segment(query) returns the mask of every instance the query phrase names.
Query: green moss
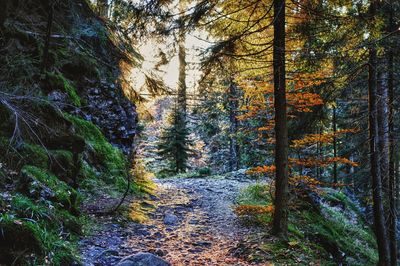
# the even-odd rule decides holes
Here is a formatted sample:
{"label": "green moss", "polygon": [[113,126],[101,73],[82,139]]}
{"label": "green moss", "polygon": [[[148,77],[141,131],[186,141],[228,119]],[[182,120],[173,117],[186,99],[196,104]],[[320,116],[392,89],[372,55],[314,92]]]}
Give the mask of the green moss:
{"label": "green moss", "polygon": [[0,214],[0,229],[2,233],[0,236],[1,247],[0,256],[6,256],[10,261],[10,266],[13,261],[17,265],[45,265],[43,258],[46,256],[47,264],[54,265],[69,265],[74,261],[78,261],[77,248],[71,241],[76,239],[65,237],[61,237],[61,233],[49,228],[49,222],[26,220],[22,218],[7,214]]}
{"label": "green moss", "polygon": [[29,255],[33,253],[43,256],[45,252],[45,248],[36,229],[35,223],[29,221],[25,221],[17,218],[11,214],[6,213],[4,214],[0,214],[0,231],[2,232],[0,235],[0,254],[3,259],[9,259],[9,264],[15,263],[18,265],[29,265],[28,261],[32,261]]}
{"label": "green moss", "polygon": [[[78,261],[78,255],[76,243],[78,239],[77,234],[82,234],[82,227],[84,223],[84,218],[80,218],[73,215],[61,206],[53,203],[45,199],[34,200],[18,193],[11,198],[11,207],[6,214],[0,214],[0,254],[0,259],[8,258],[11,260],[7,263],[17,262],[17,265],[69,265],[74,261]],[[49,180],[48,184],[53,182]],[[46,263],[43,261],[46,257]]]}
{"label": "green moss", "polygon": [[43,146],[28,143],[24,142],[20,150],[20,154],[23,156],[24,163],[27,164],[33,165],[42,168],[46,168],[48,167],[49,159],[48,154],[46,150]]}
{"label": "green moss", "polygon": [[[50,265],[70,265],[74,261],[78,261],[77,251],[76,240],[74,236],[62,236],[62,234],[66,232],[56,230],[52,230],[47,228],[48,224],[47,222],[26,222],[27,224],[30,223],[30,229],[34,234],[40,242],[45,254],[46,259],[51,262]],[[61,227],[59,230],[63,230]]]}
{"label": "green moss", "polygon": [[[103,168],[103,173],[102,177],[107,183],[120,184],[121,180],[126,186],[126,179],[125,181],[126,171],[126,159],[122,152],[118,149],[112,146],[106,139],[99,129],[93,123],[71,115],[65,113],[65,118],[74,124],[77,134],[83,138],[93,149],[99,165]],[[93,171],[88,168],[89,167],[84,167],[84,174],[89,174],[87,175],[93,176]]]}
{"label": "green moss", "polygon": [[289,259],[288,256],[290,254],[288,249],[288,245],[284,241],[280,241],[279,240],[271,242],[262,245],[261,248],[263,250],[269,253],[273,256],[274,261],[281,259]]}
{"label": "green moss", "polygon": [[354,212],[358,215],[360,216],[362,215],[359,209],[344,193],[338,190],[327,188],[325,188],[324,193],[321,193],[321,197],[328,201],[335,203],[336,202],[343,204],[344,204],[345,208],[350,210]]}
{"label": "green moss", "polygon": [[[344,193],[329,189],[324,189],[321,193],[323,200],[318,211],[305,200],[301,197],[293,199],[291,204],[297,206],[289,211],[289,223],[288,227],[289,235],[289,246],[282,246],[282,243],[273,241],[261,246],[261,249],[268,253],[275,263],[303,265],[298,261],[306,262],[315,261],[320,259],[324,260],[323,265],[336,265],[325,248],[325,244],[329,243],[336,247],[346,255],[346,263],[349,265],[376,265],[378,257],[376,242],[372,231],[364,222],[357,207]],[[249,205],[266,205],[271,203],[271,199],[268,185],[262,184],[256,184],[245,188],[241,193],[238,199],[238,204]],[[272,220],[271,215],[265,214],[251,217],[252,223],[264,226],[269,226]]]}
{"label": "green moss", "polygon": [[54,217],[51,212],[51,211],[48,207],[34,202],[29,198],[25,196],[18,193],[13,197],[12,202],[12,207],[14,211],[18,216],[19,217],[27,218],[36,220],[43,219],[53,219]]}
{"label": "green moss", "polygon": [[300,231],[300,229],[295,224],[289,223],[288,226],[288,232],[296,236],[296,237],[303,238],[304,236],[304,232]]}
{"label": "green moss", "polygon": [[97,185],[97,181],[99,177],[99,175],[92,166],[91,166],[85,161],[83,161],[81,166],[79,175],[82,177],[81,187],[88,189],[93,189]]}
{"label": "green moss", "polygon": [[52,149],[51,154],[54,158],[63,161],[61,162],[66,162],[68,166],[74,164],[73,161],[73,154],[71,151],[65,150],[53,150]]}
{"label": "green moss", "polygon": [[74,180],[77,179],[75,171],[76,167],[80,167],[79,165],[75,165],[75,164],[72,152],[65,150],[54,150],[50,151],[51,156],[50,157],[50,170],[61,179],[66,181],[69,182]]}
{"label": "green moss", "polygon": [[70,81],[69,81],[60,73],[47,72],[46,75],[47,80],[52,89],[55,89],[63,91],[67,93],[70,99],[75,106],[81,106],[81,100],[77,93],[76,88],[72,85]]}
{"label": "green moss", "polygon": [[35,201],[21,194],[17,193],[12,200],[12,210],[18,217],[31,220],[38,221],[45,221],[49,223],[46,227],[56,230],[59,228],[65,228],[69,231],[79,234],[81,233],[82,223],[81,218],[77,217],[73,215],[69,212],[63,209],[57,208],[49,202],[45,200]]}
{"label": "green moss", "polygon": [[40,168],[34,166],[26,165],[21,170],[23,174],[27,175],[32,177],[38,181],[43,185],[48,188],[53,192],[55,196],[54,200],[60,204],[64,208],[75,212],[78,208],[80,198],[75,190],[69,186],[64,182],[60,180],[54,175]]}
{"label": "green moss", "polygon": [[326,214],[323,216],[314,212],[303,212],[303,216],[307,222],[308,231],[317,235],[321,235],[330,242],[338,246],[338,248],[348,256],[354,258],[358,265],[372,265],[377,263],[378,255],[377,256],[376,242],[370,229],[361,224],[355,222],[351,222],[342,212],[328,208],[323,208]]}

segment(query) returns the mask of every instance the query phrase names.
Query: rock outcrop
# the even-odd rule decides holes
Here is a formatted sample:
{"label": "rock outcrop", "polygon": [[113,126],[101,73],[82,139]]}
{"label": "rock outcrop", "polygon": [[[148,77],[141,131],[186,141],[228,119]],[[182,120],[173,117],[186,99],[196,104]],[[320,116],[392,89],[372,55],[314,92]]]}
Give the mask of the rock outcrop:
{"label": "rock outcrop", "polygon": [[121,260],[122,261],[117,264],[117,266],[171,266],[171,264],[159,257],[153,254],[149,253],[143,253],[141,252],[127,257]]}
{"label": "rock outcrop", "polygon": [[121,86],[118,84],[108,83],[105,81],[101,81],[99,86],[89,88],[84,96],[89,105],[81,109],[82,114],[84,118],[98,126],[109,141],[115,146],[122,150],[126,155],[132,150],[134,138],[136,134],[138,118],[135,105],[131,102],[123,95]]}

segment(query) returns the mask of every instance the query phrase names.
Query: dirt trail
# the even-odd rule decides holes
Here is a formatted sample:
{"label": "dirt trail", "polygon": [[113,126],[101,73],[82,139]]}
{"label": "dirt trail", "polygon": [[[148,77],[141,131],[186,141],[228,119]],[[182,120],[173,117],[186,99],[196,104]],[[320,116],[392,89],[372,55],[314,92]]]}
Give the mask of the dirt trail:
{"label": "dirt trail", "polygon": [[[249,234],[252,229],[242,226],[237,220],[232,210],[232,206],[241,188],[249,184],[249,180],[231,179],[227,178],[222,179],[192,178],[188,179],[170,179],[156,180],[158,187],[157,195],[153,203],[155,207],[150,211],[148,221],[142,224],[130,222],[123,226],[117,224],[111,220],[106,221],[102,233],[80,242],[85,265],[114,265],[124,256],[133,254],[137,252],[150,252],[158,255],[175,265],[252,265],[234,257],[231,251],[240,241],[244,237]],[[151,204],[145,203],[144,207],[151,207]]]}

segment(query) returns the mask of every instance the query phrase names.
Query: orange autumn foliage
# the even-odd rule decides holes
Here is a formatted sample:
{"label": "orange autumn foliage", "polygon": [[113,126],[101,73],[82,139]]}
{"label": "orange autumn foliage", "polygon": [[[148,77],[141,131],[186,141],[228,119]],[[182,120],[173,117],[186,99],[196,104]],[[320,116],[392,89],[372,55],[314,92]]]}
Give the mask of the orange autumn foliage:
{"label": "orange autumn foliage", "polygon": [[274,211],[274,206],[272,205],[265,206],[247,205],[239,205],[241,206],[236,206],[234,211],[238,216],[249,215],[257,215],[271,213]]}
{"label": "orange autumn foliage", "polygon": [[294,74],[292,78],[291,78],[294,85],[295,90],[303,90],[303,89],[321,85],[325,83],[326,82],[326,78],[332,76],[332,72],[333,66],[328,62],[324,62],[328,65],[325,65],[324,69],[310,73],[301,72]]}
{"label": "orange autumn foliage", "polygon": [[269,173],[273,173],[277,170],[276,169],[275,165],[267,166],[269,165],[265,165],[263,166],[259,166],[252,168],[245,172],[248,174],[256,174]]}
{"label": "orange autumn foliage", "polygon": [[[301,159],[289,158],[289,166],[292,167],[296,165],[299,166],[310,167],[308,168],[315,167],[326,167],[334,163],[345,164],[355,167],[357,167],[359,164],[346,158],[342,157],[331,157],[327,158],[321,158],[323,159],[315,158],[303,158]],[[263,165],[265,166],[260,166],[254,167],[246,171],[247,174],[259,174],[274,173],[276,169],[275,165]]]}
{"label": "orange autumn foliage", "polygon": [[[273,87],[270,82],[262,81],[247,80],[239,82],[239,83],[244,92],[243,98],[244,102],[240,109],[243,113],[236,117],[240,120],[246,120],[268,112],[268,111],[272,112],[274,100],[273,95]],[[312,112],[312,107],[322,105],[323,101],[319,94],[304,91],[305,88],[322,84],[324,81],[322,76],[316,80],[311,79],[313,75],[309,74],[309,76],[303,77],[297,77],[293,80],[288,82],[288,88],[292,87],[292,90],[288,90],[287,95],[287,105],[292,109],[288,109],[289,113],[292,111],[299,112]]]}
{"label": "orange autumn foliage", "polygon": [[299,92],[301,93],[288,93],[287,96],[287,101],[288,105],[292,107],[296,112],[312,112],[312,107],[320,105],[323,105],[323,101],[319,94],[313,93],[303,92]]}
{"label": "orange autumn foliage", "polygon": [[306,175],[300,176],[301,175],[297,175],[295,176],[291,176],[289,179],[289,184],[293,186],[296,186],[302,183],[310,187],[311,188],[315,188],[323,183],[321,182],[316,179],[309,176],[304,176]]}
{"label": "orange autumn foliage", "polygon": [[329,144],[333,142],[334,138],[347,133],[355,133],[359,131],[359,129],[341,129],[336,132],[337,133],[331,132],[329,132],[321,134],[309,134],[305,135],[302,139],[294,140],[292,142],[291,148],[301,148],[318,143],[326,144],[330,143]]}
{"label": "orange autumn foliage", "polygon": [[295,187],[301,184],[305,185],[311,190],[315,192],[319,192],[319,187],[325,186],[326,187],[339,187],[352,186],[351,184],[337,183],[335,183],[323,182],[309,176],[307,176],[303,175],[303,176],[298,175],[296,176],[291,176],[289,179],[289,184]]}
{"label": "orange autumn foliage", "polygon": [[347,164],[351,166],[356,167],[358,166],[358,163],[352,161],[346,158],[342,157],[333,157],[329,158],[321,158],[323,159],[315,158],[300,158],[302,159],[289,158],[289,160],[290,164],[295,165],[307,167],[325,167],[330,165],[334,163]]}

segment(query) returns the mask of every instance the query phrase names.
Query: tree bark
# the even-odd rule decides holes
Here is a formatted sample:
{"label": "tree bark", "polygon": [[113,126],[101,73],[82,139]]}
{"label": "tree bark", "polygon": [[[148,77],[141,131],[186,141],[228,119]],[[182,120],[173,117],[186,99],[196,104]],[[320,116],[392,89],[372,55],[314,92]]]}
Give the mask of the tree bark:
{"label": "tree bark", "polygon": [[394,172],[395,182],[395,193],[394,191],[395,196],[395,200],[396,214],[399,210],[400,202],[400,183],[399,185],[400,179],[400,162],[398,153],[397,150],[394,156],[395,156],[395,168]]}
{"label": "tree bark", "polygon": [[[337,141],[336,137],[337,129],[337,121],[336,110],[336,106],[334,106],[333,109],[333,120],[332,118],[333,130],[334,135],[333,138],[333,155],[336,159],[337,155]],[[334,183],[336,184],[338,183],[337,170],[337,163],[335,160],[333,167],[333,175]]]}
{"label": "tree bark", "polygon": [[228,99],[229,105],[229,114],[230,126],[229,131],[230,135],[229,140],[230,138],[230,170],[233,171],[238,170],[240,162],[239,146],[237,142],[236,137],[238,126],[237,112],[238,108],[238,102],[237,87],[235,83],[232,81],[230,82]]}
{"label": "tree bark", "polygon": [[[186,74],[186,65],[187,67],[186,58],[186,50],[185,46],[186,38],[186,34],[182,18],[181,19],[178,32],[178,53],[179,65],[178,88],[178,108],[186,120],[187,106],[187,95]],[[181,13],[184,12],[184,5],[182,0],[180,0],[179,8]]]}
{"label": "tree bark", "polygon": [[[374,44],[370,44],[369,53],[369,76],[368,80],[369,98],[369,131],[370,153],[370,166],[372,186],[373,203],[374,223],[374,227],[378,245],[379,261],[379,265],[385,266],[389,264],[390,260],[389,245],[384,217],[382,185],[380,167],[378,140],[378,128],[377,105],[377,52]],[[376,15],[377,7],[377,0],[371,0],[370,4],[371,24],[374,24],[374,19]]]}
{"label": "tree bark", "polygon": [[275,139],[276,137],[275,154],[276,177],[275,184],[275,208],[272,232],[276,235],[285,239],[287,239],[288,224],[288,199],[289,195],[288,180],[288,140],[286,96],[286,85],[285,56],[285,0],[274,0],[274,34],[273,49],[274,93],[275,125]]}
{"label": "tree bark", "polygon": [[[389,210],[388,229],[390,241],[390,249],[391,265],[393,266],[397,265],[397,259],[398,255],[397,248],[397,232],[396,224],[397,218],[396,197],[396,193],[395,158],[396,149],[396,145],[394,133],[394,110],[393,106],[394,102],[394,66],[393,49],[390,42],[389,45],[387,57],[388,71],[388,79],[387,83],[388,89],[388,105],[389,119],[388,123],[389,147],[389,172],[388,176],[389,180],[389,189],[388,193],[389,197]],[[390,1],[389,10],[390,8],[389,22],[388,32],[393,32],[396,28],[393,17],[393,3],[394,2]]]}
{"label": "tree bark", "polygon": [[383,205],[385,216],[386,228],[389,229],[389,164],[389,158],[390,154],[389,149],[389,122],[388,99],[388,88],[386,71],[385,67],[387,66],[386,62],[383,57],[379,59],[378,66],[379,70],[377,76],[377,93],[378,97],[377,100],[378,132],[379,139],[378,141],[379,153],[379,158],[382,187],[383,199]]}

